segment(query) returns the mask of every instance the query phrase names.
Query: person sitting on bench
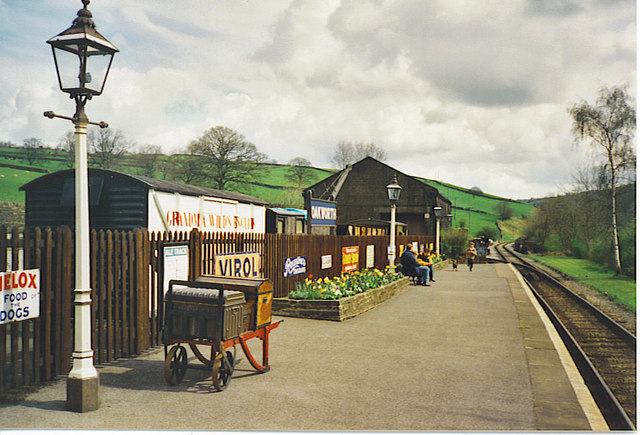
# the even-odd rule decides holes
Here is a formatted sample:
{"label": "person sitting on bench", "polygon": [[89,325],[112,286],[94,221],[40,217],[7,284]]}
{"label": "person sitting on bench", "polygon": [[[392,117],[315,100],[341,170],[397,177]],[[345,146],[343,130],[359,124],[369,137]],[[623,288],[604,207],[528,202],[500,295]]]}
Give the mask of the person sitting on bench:
{"label": "person sitting on bench", "polygon": [[415,254],[411,251],[412,247],[411,244],[407,245],[405,250],[402,254],[400,258],[400,262],[402,265],[402,272],[405,276],[409,276],[416,277],[418,282],[416,283],[419,285],[429,286],[428,282],[429,280],[429,271],[428,267],[422,267],[416,259]]}

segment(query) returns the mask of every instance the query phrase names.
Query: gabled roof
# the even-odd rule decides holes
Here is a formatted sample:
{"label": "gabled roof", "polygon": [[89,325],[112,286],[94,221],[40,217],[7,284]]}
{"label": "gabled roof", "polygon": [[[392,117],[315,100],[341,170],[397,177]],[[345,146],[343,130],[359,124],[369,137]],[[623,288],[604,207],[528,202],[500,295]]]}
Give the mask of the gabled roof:
{"label": "gabled roof", "polygon": [[[205,187],[185,184],[164,180],[156,179],[139,175],[133,175],[115,171],[95,168],[89,168],[89,174],[117,176],[130,179],[134,183],[138,184],[146,188],[160,191],[172,193],[176,192],[181,194],[193,196],[206,196],[232,200],[240,202],[261,205],[268,205],[268,203],[260,199],[247,195],[235,192],[221,190]],[[44,183],[53,178],[71,175],[75,176],[75,170],[71,169],[68,170],[58,171],[35,179],[19,188],[21,190],[27,190],[34,186]]]}
{"label": "gabled roof", "polygon": [[371,160],[378,164],[387,168],[391,171],[393,171],[399,174],[412,179],[423,185],[428,189],[432,189],[438,192],[438,196],[449,203],[451,202],[445,197],[435,188],[415,177],[404,173],[372,157],[368,156],[363,159],[353,164],[346,167],[342,170],[333,174],[330,176],[304,189],[303,192],[314,190],[317,186],[326,184],[330,187],[316,199],[328,199],[324,197],[330,194],[329,190],[331,190],[339,181],[344,175],[347,175],[351,168],[361,164],[367,160]]}

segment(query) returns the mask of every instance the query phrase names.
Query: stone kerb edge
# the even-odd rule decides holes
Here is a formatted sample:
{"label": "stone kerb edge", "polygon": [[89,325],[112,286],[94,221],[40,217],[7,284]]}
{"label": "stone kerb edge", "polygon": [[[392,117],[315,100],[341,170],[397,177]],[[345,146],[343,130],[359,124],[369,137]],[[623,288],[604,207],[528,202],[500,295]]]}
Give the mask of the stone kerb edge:
{"label": "stone kerb edge", "polygon": [[298,300],[287,298],[274,298],[272,302],[272,314],[287,317],[296,317],[323,320],[341,321],[356,316],[365,312],[384,302],[394,296],[407,290],[410,280],[406,277],[377,288],[368,290],[362,293],[335,300]]}

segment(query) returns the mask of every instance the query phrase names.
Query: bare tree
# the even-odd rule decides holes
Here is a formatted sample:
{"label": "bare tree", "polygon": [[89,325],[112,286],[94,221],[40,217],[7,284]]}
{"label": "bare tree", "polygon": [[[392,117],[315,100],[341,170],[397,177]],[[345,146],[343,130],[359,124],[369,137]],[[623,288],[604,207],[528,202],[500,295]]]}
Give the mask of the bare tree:
{"label": "bare tree", "polygon": [[499,215],[501,220],[506,220],[510,219],[513,215],[513,211],[508,201],[501,201],[495,207],[498,214]]}
{"label": "bare tree", "polygon": [[43,146],[43,141],[38,138],[33,137],[24,140],[23,143],[24,153],[24,157],[31,166],[40,159],[40,151]]}
{"label": "bare tree", "polygon": [[158,165],[159,159],[162,154],[162,150],[160,146],[147,144],[140,147],[139,159],[141,175],[150,177],[154,177],[155,171]]}
{"label": "bare tree", "polygon": [[190,154],[179,154],[181,155],[174,154],[172,160],[170,171],[172,174],[172,178],[176,179],[183,183],[190,184],[200,181],[204,175],[201,167],[202,165],[201,158]]}
{"label": "bare tree", "polygon": [[267,156],[257,150],[255,145],[245,140],[244,136],[227,127],[218,126],[208,130],[199,138],[191,142],[188,148],[191,154],[200,157],[201,168],[213,187],[222,190],[227,190],[233,186],[238,187],[244,182],[248,181],[255,176],[260,167],[260,163],[266,161]]}
{"label": "bare tree", "polygon": [[58,144],[57,149],[63,152],[64,160],[64,165],[69,168],[73,168],[75,161],[75,136],[74,131],[68,131],[60,140]]}
{"label": "bare tree", "polygon": [[112,130],[108,128],[96,130],[92,130],[88,135],[88,141],[91,163],[104,169],[109,169],[114,167],[116,162],[126,153],[128,149],[133,147],[132,143],[127,141],[123,134],[120,130]]}
{"label": "bare tree", "polygon": [[347,164],[352,164],[369,156],[378,160],[383,161],[387,158],[385,151],[378,147],[372,142],[368,143],[360,142],[352,142],[342,141],[337,144],[331,161],[337,169],[343,169]]}
{"label": "bare tree", "polygon": [[161,176],[163,180],[167,180],[172,169],[173,165],[171,157],[165,157],[161,159],[159,159],[158,165],[158,169],[160,172]]}
{"label": "bare tree", "polygon": [[311,163],[309,160],[299,157],[297,157],[288,162],[289,167],[285,176],[286,178],[294,183],[296,187],[301,188],[310,177],[311,173],[311,168],[310,170]]}
{"label": "bare tree", "polygon": [[535,242],[543,246],[552,231],[551,222],[551,218],[549,215],[549,211],[545,203],[536,208],[532,214],[526,220],[524,231],[523,231],[526,238]]}
{"label": "bare tree", "polygon": [[354,146],[355,151],[354,156],[356,162],[369,156],[377,160],[382,161],[387,159],[386,152],[382,149],[376,146],[373,142],[367,143],[357,142]]}
{"label": "bare tree", "polygon": [[611,215],[610,216],[612,238],[614,249],[614,258],[617,274],[622,272],[617,220],[616,189],[620,178],[627,170],[635,170],[635,155],[633,145],[633,139],[635,135],[636,117],[635,108],[632,103],[625,87],[614,87],[610,89],[603,86],[593,106],[585,101],[573,105],[569,110],[573,120],[573,130],[577,143],[586,142],[589,147],[598,151],[599,156],[603,158],[609,181]]}
{"label": "bare tree", "polygon": [[353,144],[346,142],[342,141],[337,144],[335,149],[334,154],[331,160],[336,168],[341,169],[350,164],[354,163],[354,153]]}

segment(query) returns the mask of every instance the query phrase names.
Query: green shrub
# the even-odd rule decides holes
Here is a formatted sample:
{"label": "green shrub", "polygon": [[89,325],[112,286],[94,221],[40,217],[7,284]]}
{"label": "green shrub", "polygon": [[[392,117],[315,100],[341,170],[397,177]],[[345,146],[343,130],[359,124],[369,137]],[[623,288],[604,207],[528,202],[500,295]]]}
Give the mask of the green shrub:
{"label": "green shrub", "polygon": [[615,268],[615,263],[613,257],[613,247],[610,241],[603,239],[599,239],[594,242],[592,246],[590,258],[593,261],[600,264],[611,268]]}
{"label": "green shrub", "polygon": [[466,229],[462,228],[448,228],[442,235],[442,252],[449,258],[459,258],[465,251],[468,239],[467,235],[468,233]]}
{"label": "green shrub", "polygon": [[584,259],[589,259],[589,253],[587,244],[583,240],[573,239],[571,243],[571,252],[574,257]]}
{"label": "green shrub", "polygon": [[485,226],[475,235],[478,237],[484,236],[488,239],[491,239],[495,241],[499,239],[500,235],[498,229],[495,227]]}

